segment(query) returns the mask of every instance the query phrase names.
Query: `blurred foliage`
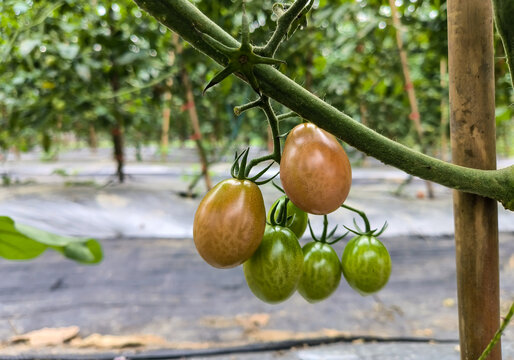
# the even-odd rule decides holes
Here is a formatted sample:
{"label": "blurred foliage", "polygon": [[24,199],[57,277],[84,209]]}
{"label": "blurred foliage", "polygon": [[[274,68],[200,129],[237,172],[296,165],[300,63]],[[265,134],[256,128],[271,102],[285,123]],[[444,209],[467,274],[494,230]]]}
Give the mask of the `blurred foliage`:
{"label": "blurred foliage", "polygon": [[89,238],[79,238],[63,236],[51,233],[26,225],[14,222],[11,218],[4,216],[0,216],[0,257],[9,260],[29,260],[37,257],[49,248],[61,253],[64,256],[79,263],[86,264],[96,264],[102,261],[103,257],[103,252],[100,244],[97,240]]}
{"label": "blurred foliage", "polygon": [[[203,85],[219,70],[218,65],[180,41],[183,51],[179,56],[170,32],[140,10],[130,0],[63,0],[59,1],[5,0],[0,3],[0,84],[0,148],[4,150],[14,146],[25,152],[38,144],[48,151],[59,132],[74,132],[79,139],[88,140],[91,127],[106,132],[113,126],[117,114],[122,117],[128,144],[159,142],[163,107],[171,107],[170,139],[187,140],[192,132],[188,117],[186,95],[180,74],[181,68],[185,68],[192,82],[203,134],[211,150],[222,146],[224,140],[236,138],[242,142],[264,144],[267,136],[264,117],[258,110],[245,113],[243,121],[234,117],[231,109],[256,97],[249,87],[233,76],[202,96]],[[277,57],[288,62],[280,69],[323,99],[386,136],[412,147],[417,147],[416,135],[409,117],[410,111],[388,0],[316,0],[307,28],[300,30],[279,49]],[[447,89],[441,86],[440,64],[447,56],[446,2],[438,0],[396,0],[402,23],[403,37],[427,143],[434,149],[439,146],[441,132],[450,132],[441,128],[441,99],[448,96]],[[497,40],[497,116],[498,132],[507,145],[512,136],[512,93],[500,42]],[[195,5],[220,26],[237,38],[240,32],[242,0],[194,0]],[[250,17],[253,44],[263,45],[276,25],[271,10],[274,1],[247,1],[247,11]],[[281,123],[283,133],[295,124],[295,118]],[[166,101],[166,91],[172,92],[171,101]],[[275,104],[279,112],[286,110]]]}

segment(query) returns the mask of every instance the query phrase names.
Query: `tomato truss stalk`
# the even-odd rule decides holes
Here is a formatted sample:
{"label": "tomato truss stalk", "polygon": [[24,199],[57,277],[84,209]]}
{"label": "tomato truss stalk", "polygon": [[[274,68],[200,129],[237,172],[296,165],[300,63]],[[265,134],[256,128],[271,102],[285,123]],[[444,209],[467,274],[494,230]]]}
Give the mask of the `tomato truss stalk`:
{"label": "tomato truss stalk", "polygon": [[[257,180],[268,171],[273,164],[271,163],[257,174],[252,177],[248,176],[253,166],[256,165],[251,162],[247,164],[249,151],[249,147],[242,152],[239,156],[236,152],[234,161],[230,171],[232,177],[241,180],[248,180],[253,182],[258,185],[262,185],[267,183],[273,180],[278,174],[278,172],[270,178],[260,181]],[[238,161],[241,159],[241,162]]]}
{"label": "tomato truss stalk", "polygon": [[362,211],[344,204],[342,204],[341,207],[356,213],[363,219],[365,225],[365,229],[363,232],[357,224],[354,217],[353,222],[356,229],[351,229],[345,226],[346,229],[358,235],[367,236],[371,236],[378,237],[387,229],[388,225],[387,220],[381,229],[377,233],[377,229],[371,229],[369,221],[364,211]]}
{"label": "tomato truss stalk", "polygon": [[331,241],[328,241],[335,233],[338,227],[338,225],[336,225],[327,235],[328,227],[328,219],[327,215],[324,215],[323,228],[322,234],[319,238],[315,236],[315,235],[311,226],[310,220],[308,221],[308,225],[311,236],[315,242],[326,243],[330,245],[332,245],[343,239],[350,232],[348,231],[342,235]]}

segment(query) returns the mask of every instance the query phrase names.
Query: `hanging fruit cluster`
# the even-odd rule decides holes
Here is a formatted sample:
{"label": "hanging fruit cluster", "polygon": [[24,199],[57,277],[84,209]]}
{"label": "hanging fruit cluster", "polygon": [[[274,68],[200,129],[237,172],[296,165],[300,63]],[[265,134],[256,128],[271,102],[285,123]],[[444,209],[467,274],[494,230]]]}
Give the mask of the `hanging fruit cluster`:
{"label": "hanging fruit cluster", "polygon": [[[242,264],[247,284],[256,297],[268,303],[279,303],[290,297],[296,290],[311,304],[327,298],[338,288],[342,274],[351,287],[364,296],[380,290],[388,281],[391,271],[391,260],[387,250],[377,237],[385,230],[387,223],[380,231],[372,230],[365,213],[343,204],[349,194],[352,178],[350,162],[343,148],[334,136],[312,123],[303,122],[288,132],[282,152],[278,120],[295,114],[276,115],[267,96],[263,95],[254,74],[255,65],[279,66],[285,62],[272,58],[280,43],[306,24],[306,16],[314,4],[313,0],[295,2],[291,7],[273,7],[278,18],[277,29],[264,47],[253,47],[250,43],[248,22],[243,4],[242,34],[240,48],[230,48],[206,34],[201,34],[207,43],[226,57],[226,67],[209,82],[204,92],[234,73],[245,79],[259,96],[257,100],[234,109],[236,115],[253,108],[261,108],[267,117],[274,140],[274,150],[272,154],[248,161],[248,149],[236,156],[231,172],[232,178],[221,182],[208,192],[199,205],[194,218],[193,237],[197,250],[205,261],[216,268],[231,268]],[[332,246],[346,235],[333,239],[337,226],[329,233],[327,216],[341,207],[358,213],[364,221],[365,229],[361,230],[356,223],[354,229],[346,228],[356,235],[345,247],[341,260]],[[272,166],[273,162],[280,164],[280,177],[285,195],[275,201],[267,215],[259,186],[271,181],[278,173],[265,180],[259,180]],[[308,220],[308,214],[324,215],[324,228],[320,237],[315,236]],[[313,241],[301,247],[299,241],[308,224]],[[256,175],[249,175],[256,165],[266,161],[272,162]]]}

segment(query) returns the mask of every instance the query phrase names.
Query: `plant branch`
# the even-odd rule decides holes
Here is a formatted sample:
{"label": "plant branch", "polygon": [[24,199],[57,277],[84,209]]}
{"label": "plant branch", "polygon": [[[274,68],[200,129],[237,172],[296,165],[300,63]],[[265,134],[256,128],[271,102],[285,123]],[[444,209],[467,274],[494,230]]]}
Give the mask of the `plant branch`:
{"label": "plant branch", "polygon": [[297,0],[283,15],[278,18],[277,22],[277,26],[269,41],[267,43],[263,48],[259,49],[261,54],[265,56],[273,57],[283,39],[287,34],[291,25],[296,18],[300,15],[305,6],[309,0]]}
{"label": "plant branch", "polygon": [[[441,184],[454,189],[491,198],[501,202],[507,209],[514,210],[514,165],[500,170],[486,169],[473,169],[447,163],[418,152],[387,138],[364,126],[347,115],[326,103],[272,67],[263,65],[256,65],[254,71],[259,83],[262,93],[287,107],[299,115],[324,129],[363,152],[412,175]],[[222,65],[225,60],[224,56],[206,43],[201,36],[201,32],[206,33],[220,42],[233,47],[239,46],[238,42],[201,12],[187,0],[134,0],[138,5],[168,27],[179,34],[192,45]]]}
{"label": "plant branch", "polygon": [[263,97],[263,105],[262,107],[265,113],[269,123],[272,133],[274,145],[273,158],[279,165],[281,160],[281,149],[279,129],[279,122],[271,106],[270,101],[268,97]]}
{"label": "plant branch", "polygon": [[290,118],[299,116],[294,112],[289,112],[287,113],[281,114],[277,116],[278,121],[281,121]]}
{"label": "plant branch", "polygon": [[234,114],[237,116],[239,116],[244,112],[253,108],[258,107],[262,105],[262,99],[260,98],[256,100],[243,105],[238,106],[234,107]]}
{"label": "plant branch", "polygon": [[478,360],[486,360],[491,352],[499,341],[500,340],[503,333],[506,328],[511,320],[514,314],[514,303],[512,303],[511,306],[500,327],[495,334],[493,338],[479,358]]}
{"label": "plant branch", "polygon": [[512,15],[514,12],[514,1],[510,0],[493,0],[496,27],[504,45],[506,60],[511,76],[511,83],[514,89],[514,73],[513,75],[514,67],[514,23],[512,20]]}
{"label": "plant branch", "polygon": [[278,121],[276,116],[271,106],[269,98],[264,96],[259,99],[259,105],[265,113],[269,123],[271,129],[274,142],[274,149],[273,153],[257,158],[253,159],[248,165],[248,173],[256,165],[262,162],[272,160],[279,164],[281,159],[281,147],[279,133]]}

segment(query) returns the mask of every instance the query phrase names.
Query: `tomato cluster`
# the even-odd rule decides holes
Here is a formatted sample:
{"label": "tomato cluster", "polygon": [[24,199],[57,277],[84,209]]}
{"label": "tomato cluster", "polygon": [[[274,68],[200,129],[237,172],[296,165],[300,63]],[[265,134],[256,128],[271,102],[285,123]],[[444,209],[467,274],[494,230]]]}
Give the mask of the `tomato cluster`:
{"label": "tomato cluster", "polygon": [[[365,296],[381,289],[387,282],[391,272],[391,260],[387,249],[377,238],[384,228],[378,233],[371,229],[364,213],[342,204],[347,198],[351,184],[351,167],[347,155],[334,136],[312,124],[304,123],[293,128],[286,139],[280,165],[280,176],[285,195],[277,199],[266,216],[262,194],[255,178],[247,179],[250,168],[245,170],[247,151],[240,166],[237,160],[232,168],[233,178],[221,182],[208,192],[201,202],[195,215],[193,231],[194,241],[198,251],[207,263],[217,268],[230,268],[242,264],[247,284],[256,297],[268,303],[277,303],[286,300],[297,290],[307,301],[313,303],[326,299],[338,288],[342,275],[353,289]],[[343,238],[331,239],[337,227],[327,233],[327,214],[343,207],[360,214],[366,225],[366,231],[349,229],[357,235],[346,246],[341,260],[331,245]],[[324,227],[322,235],[317,239],[309,226],[313,240],[301,247],[299,241],[308,226],[308,214],[324,215]]]}

